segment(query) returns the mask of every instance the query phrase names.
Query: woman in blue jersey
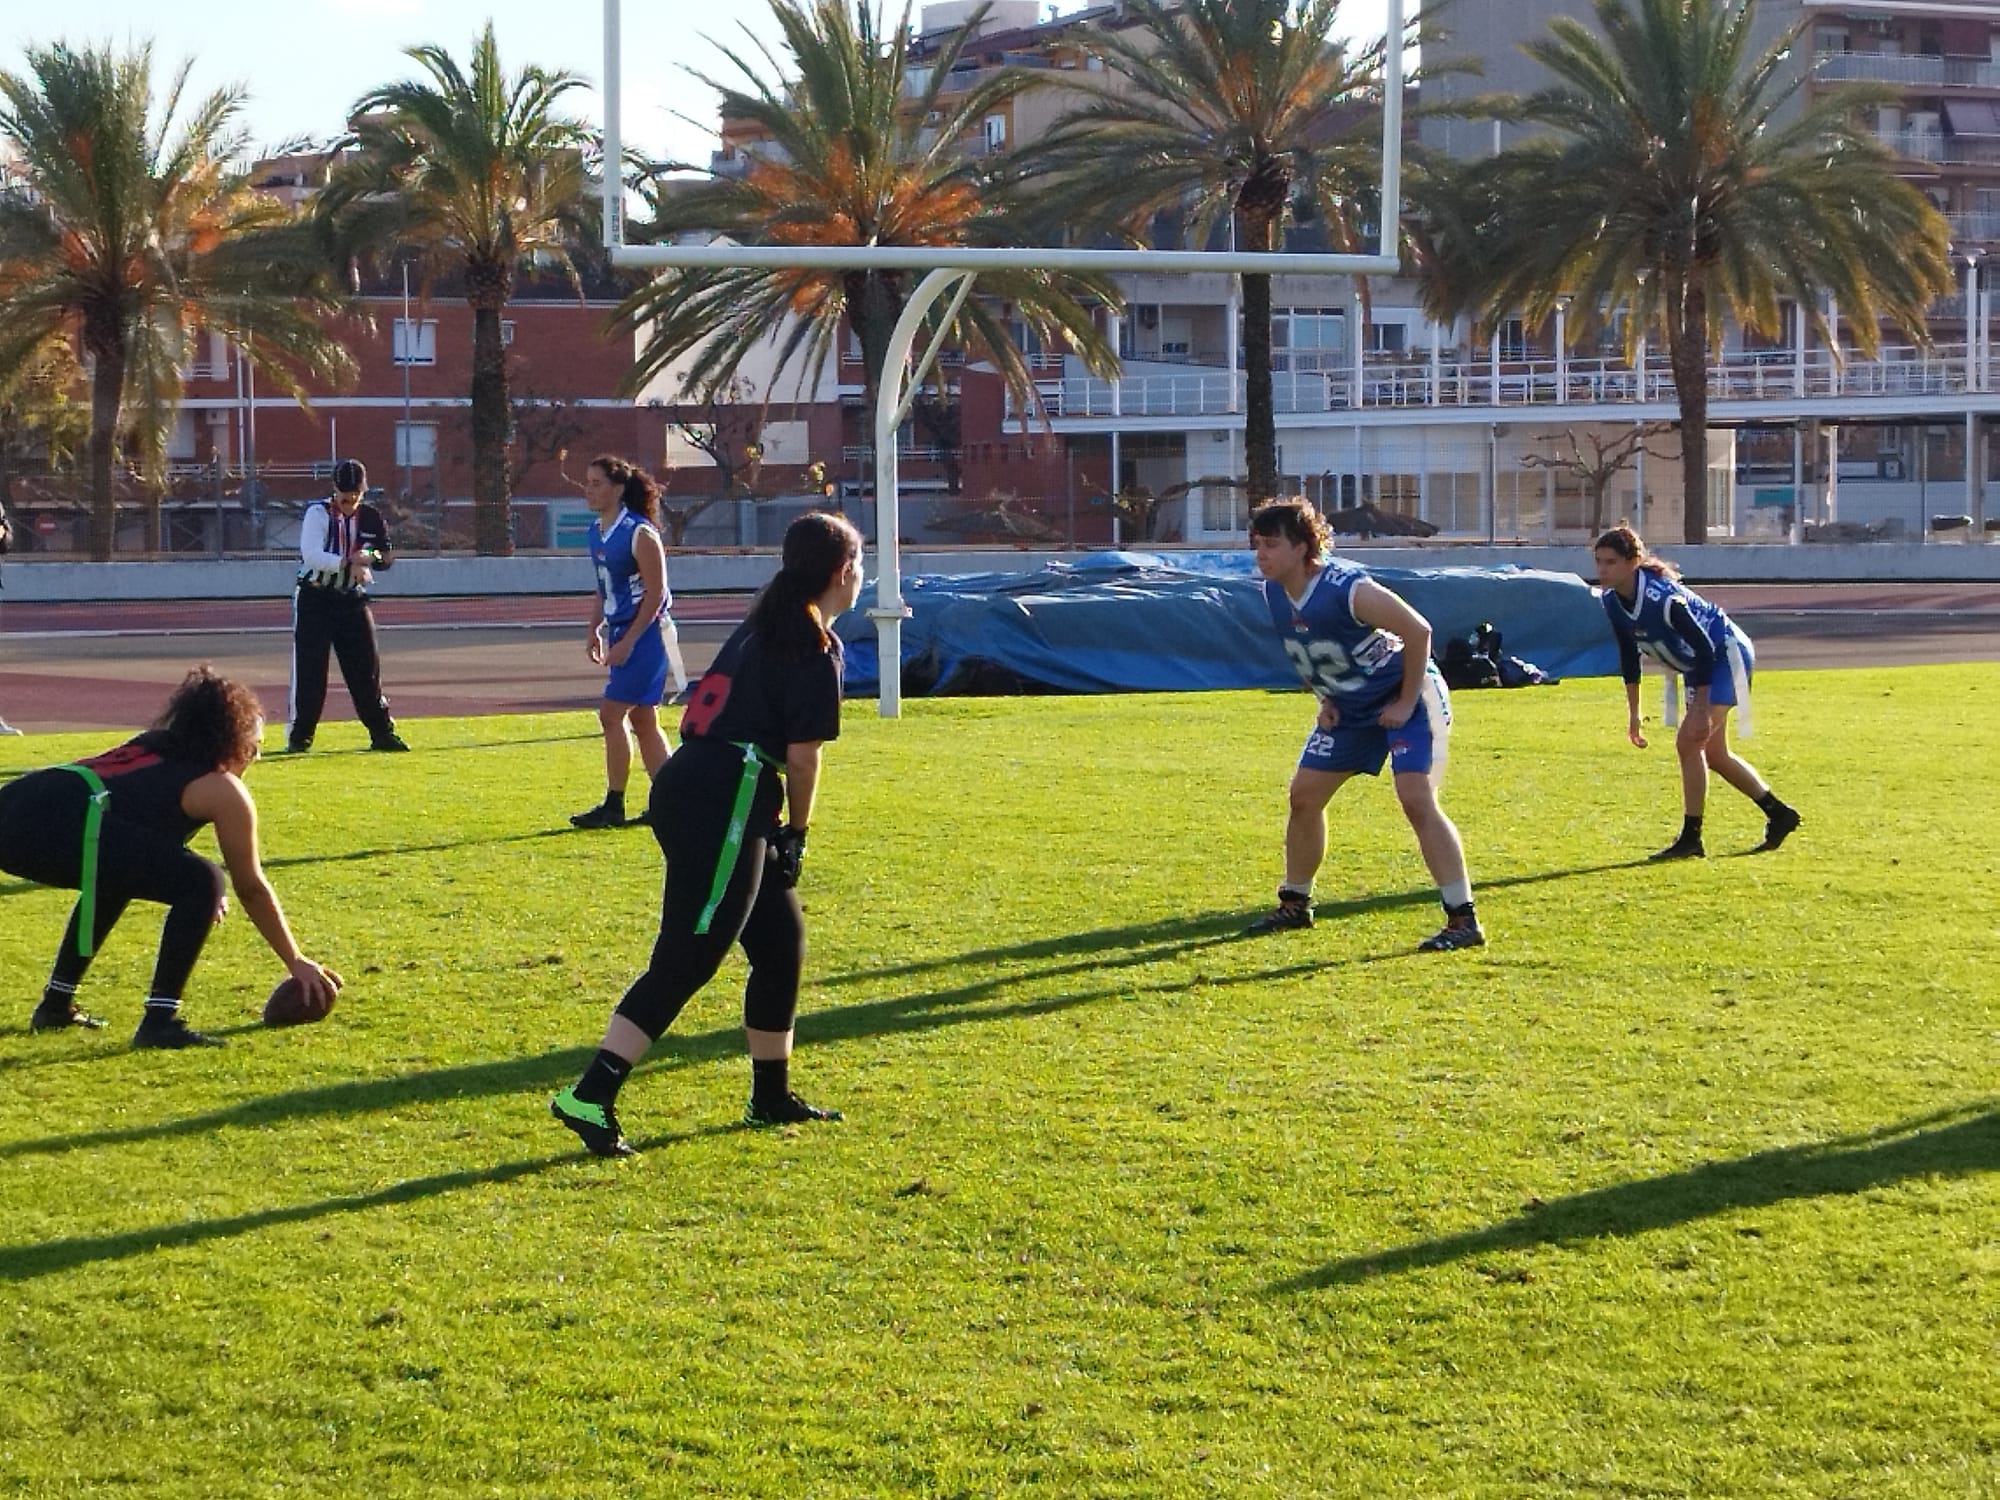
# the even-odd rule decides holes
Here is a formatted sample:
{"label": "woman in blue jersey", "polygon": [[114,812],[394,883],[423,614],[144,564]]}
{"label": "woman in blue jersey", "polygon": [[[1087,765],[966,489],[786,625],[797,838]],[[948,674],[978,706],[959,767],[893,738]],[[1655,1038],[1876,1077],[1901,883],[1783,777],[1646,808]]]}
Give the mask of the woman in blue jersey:
{"label": "woman in blue jersey", "polygon": [[791,522],[784,537],[782,566],[696,685],[681,721],[681,744],[652,785],[648,820],[665,859],[661,921],[649,965],[617,1004],[594,1058],[576,1083],[553,1098],[550,1111],[597,1156],[632,1155],[616,1118],[616,1098],[632,1070],[739,942],[749,963],[742,1013],[752,1081],[744,1123],[763,1127],[840,1119],[839,1113],[804,1102],[790,1088],[789,1065],[805,948],[804,913],[796,889],[821,774],[821,747],[840,733],[843,653],[830,623],[855,604],[862,584],[861,536],[845,518],[812,512]]}
{"label": "woman in blue jersey", "polygon": [[1449,693],[1430,659],[1431,625],[1399,596],[1371,580],[1361,568],[1328,556],[1329,529],[1313,506],[1301,498],[1263,505],[1250,519],[1251,544],[1274,626],[1306,685],[1319,698],[1319,713],[1290,784],[1285,843],[1285,878],[1278,891],[1279,905],[1249,927],[1252,934],[1312,926],[1312,885],[1326,850],[1325,809],[1337,789],[1356,773],[1375,775],[1389,762],[1396,793],[1439,891],[1447,924],[1418,946],[1428,952],[1483,945],[1459,832],[1437,802],[1450,722]]}
{"label": "woman in blue jersey", "polygon": [[1618,643],[1628,708],[1628,738],[1638,748],[1646,748],[1639,703],[1640,653],[1649,654],[1685,679],[1686,703],[1676,739],[1684,801],[1684,826],[1673,843],[1651,856],[1655,861],[1704,857],[1703,822],[1709,770],[1713,771],[1759,806],[1766,816],[1766,831],[1758,851],[1777,849],[1801,823],[1800,813],[1777,798],[1755,770],[1728,747],[1728,716],[1736,707],[1742,733],[1749,734],[1749,694],[1755,655],[1749,638],[1717,606],[1680,584],[1674,566],[1650,553],[1634,530],[1622,525],[1604,533],[1595,543],[1594,556],[1602,605]]}
{"label": "woman in blue jersey", "polygon": [[658,707],[666,692],[669,662],[663,619],[670,604],[663,545],[656,521],[657,487],[644,471],[622,458],[603,454],[589,464],[581,489],[595,517],[588,538],[597,581],[588,640],[589,660],[609,668],[598,713],[603,734],[607,789],[602,803],[569,819],[579,829],[615,827],[626,823],[624,797],[631,767],[633,737],[649,777],[656,774],[670,752],[658,722]]}

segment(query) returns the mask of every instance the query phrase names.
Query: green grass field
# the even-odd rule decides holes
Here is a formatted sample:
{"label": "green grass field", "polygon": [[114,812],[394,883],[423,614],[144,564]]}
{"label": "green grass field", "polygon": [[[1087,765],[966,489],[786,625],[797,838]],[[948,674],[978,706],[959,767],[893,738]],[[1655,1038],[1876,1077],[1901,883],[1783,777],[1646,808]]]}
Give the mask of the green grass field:
{"label": "green grass field", "polygon": [[[207,1055],[128,1053],[157,927],[139,907],[99,961],[85,996],[111,1032],[34,1038],[24,1032],[68,898],[0,882],[0,957],[10,1009],[0,1048],[0,1494],[31,1496],[1714,1496],[2000,1496],[2000,819],[1993,776],[2000,666],[1768,674],[1747,752],[1809,821],[1779,854],[1659,868],[1637,862],[1678,826],[1672,750],[1626,747],[1616,682],[1461,696],[1446,801],[1467,836],[1492,947],[1419,956],[1438,911],[1387,786],[1361,782],[1336,798],[1316,929],[1249,941],[1234,935],[1276,884],[1283,785],[1307,722],[1302,696],[1250,694],[917,703],[889,726],[858,702],[830,759],[804,885],[813,945],[795,1081],[846,1123],[780,1134],[735,1128],[747,1085],[733,963],[625,1090],[637,1161],[593,1161],[545,1114],[545,1096],[574,1075],[653,935],[659,856],[643,830],[577,836],[563,822],[600,789],[599,748],[587,715],[415,723],[410,757],[362,757],[353,725],[328,729],[322,753],[253,770],[275,882],[306,945],[350,977],[333,1019],[288,1033],[250,1026],[278,968],[239,915],[218,932],[194,979],[188,1014],[231,1040]],[[1760,815],[1718,783],[1708,847],[1726,857],[1756,842]],[[107,735],[11,741],[10,770],[102,746]]]}

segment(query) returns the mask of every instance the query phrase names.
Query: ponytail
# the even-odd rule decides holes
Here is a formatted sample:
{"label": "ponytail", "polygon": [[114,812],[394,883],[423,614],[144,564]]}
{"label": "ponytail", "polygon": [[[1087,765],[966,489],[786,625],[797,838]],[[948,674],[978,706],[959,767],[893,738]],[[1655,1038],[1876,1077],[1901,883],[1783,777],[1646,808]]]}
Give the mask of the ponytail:
{"label": "ponytail", "polygon": [[659,487],[642,468],[627,459],[605,453],[592,460],[590,466],[599,470],[614,484],[620,486],[620,500],[625,510],[634,514],[648,524],[658,526],[657,500]]}
{"label": "ponytail", "polygon": [[750,630],[765,651],[779,659],[797,659],[825,651],[829,644],[829,624],[818,610],[817,601],[830,588],[841,569],[861,555],[862,539],[855,527],[843,517],[815,511],[799,517],[786,529],[780,569],[753,601],[746,620]]}
{"label": "ponytail", "polygon": [[1679,580],[1680,572],[1674,564],[1650,551],[1634,529],[1622,524],[1607,531],[1596,540],[1595,549],[1612,551],[1617,556],[1636,565],[1639,569],[1669,580]]}

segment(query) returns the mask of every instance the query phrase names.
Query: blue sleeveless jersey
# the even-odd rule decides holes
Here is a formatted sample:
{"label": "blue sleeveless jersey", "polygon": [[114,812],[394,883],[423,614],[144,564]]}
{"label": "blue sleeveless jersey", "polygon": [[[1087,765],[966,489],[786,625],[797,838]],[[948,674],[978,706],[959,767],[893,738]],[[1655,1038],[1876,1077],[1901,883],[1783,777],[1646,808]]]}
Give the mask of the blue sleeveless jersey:
{"label": "blue sleeveless jersey", "polygon": [[1701,664],[1672,617],[1682,610],[1711,647],[1714,662],[1725,662],[1731,638],[1747,648],[1747,640],[1722,609],[1673,579],[1642,569],[1635,574],[1636,593],[1629,606],[1611,589],[1602,590],[1601,601],[1617,637],[1683,675],[1695,673],[1689,680],[1695,686],[1705,685],[1706,677],[1695,669]]}
{"label": "blue sleeveless jersey", "polygon": [[1279,583],[1266,579],[1263,584],[1266,601],[1283,645],[1309,690],[1338,707],[1343,717],[1369,714],[1397,698],[1403,679],[1403,642],[1397,635],[1359,622],[1351,611],[1353,587],[1367,576],[1361,567],[1332,559],[1311,579],[1304,599],[1296,606]]}
{"label": "blue sleeveless jersey", "polygon": [[[632,623],[644,595],[644,584],[634,554],[634,543],[641,528],[648,525],[634,513],[625,509],[606,534],[600,521],[593,519],[589,534],[589,546],[596,572],[603,614],[607,625],[615,628]],[[659,612],[664,615],[671,603],[670,592],[664,588]]]}

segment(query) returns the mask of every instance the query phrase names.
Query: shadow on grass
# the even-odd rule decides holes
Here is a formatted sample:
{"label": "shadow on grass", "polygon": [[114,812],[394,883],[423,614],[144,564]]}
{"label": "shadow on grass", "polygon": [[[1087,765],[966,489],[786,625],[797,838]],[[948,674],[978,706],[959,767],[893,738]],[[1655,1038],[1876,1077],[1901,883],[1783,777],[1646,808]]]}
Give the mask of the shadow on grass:
{"label": "shadow on grass", "polygon": [[[267,1209],[221,1218],[188,1221],[97,1236],[78,1236],[31,1245],[0,1248],[0,1281],[23,1281],[99,1262],[120,1260],[161,1250],[202,1243],[272,1227],[405,1204],[470,1188],[508,1183],[558,1167],[595,1161],[588,1152],[578,1149],[530,1159],[406,1180],[374,1192],[339,1196],[287,1207]],[[650,1138],[635,1143],[643,1152],[748,1128],[735,1121]]]}
{"label": "shadow on grass", "polygon": [[[221,1128],[265,1126],[298,1119],[361,1114],[448,1099],[488,1097],[556,1087],[572,1078],[594,1054],[594,1045],[550,1050],[533,1056],[483,1062],[373,1079],[364,1079],[254,1098],[186,1118],[1,1142],[0,1159],[52,1154],[202,1134]],[[1331,961],[1315,959],[1249,973],[1110,986],[994,1006],[974,1005],[1006,988],[1073,973],[1145,966],[1222,941],[1213,939],[1132,952],[1115,961],[1061,965],[1049,969],[990,977],[951,988],[818,1011],[799,1017],[800,1041],[809,1045],[931,1030],[957,1025],[1043,1015],[1101,1001],[1296,978],[1336,968],[1403,957],[1403,951]],[[704,1032],[663,1037],[640,1071],[666,1071],[742,1055],[742,1030],[733,1024]]]}
{"label": "shadow on grass", "polygon": [[[1205,946],[1251,936],[1242,929],[1261,909],[1231,909],[1161,919],[1153,922],[1093,930],[897,964],[848,971],[812,981],[818,988],[831,988],[981,963],[1099,953],[1165,939],[1206,939],[1187,946]],[[1316,919],[1329,920],[1410,906],[1432,906],[1438,901],[1436,887],[1428,886],[1413,890],[1314,903]],[[1476,889],[1483,892],[1645,867],[1651,862],[1642,858],[1482,880]]]}
{"label": "shadow on grass", "polygon": [[288,856],[267,859],[262,862],[265,869],[283,868],[332,863],[356,862],[422,853],[447,852],[466,848],[524,843],[548,839],[579,836],[580,830],[568,827],[538,829],[526,832],[413,845],[401,845],[359,849],[336,853]]}
{"label": "shadow on grass", "polygon": [[1536,1206],[1514,1218],[1489,1227],[1337,1260],[1270,1285],[1266,1291],[1283,1294],[1368,1282],[1380,1277],[1438,1266],[1476,1255],[1646,1233],[1738,1209],[1766,1207],[1794,1199],[1847,1195],[1912,1178],[1962,1175],[2000,1170],[2000,1100],[1989,1098],[1832,1141],[1768,1150],[1730,1161],[1712,1162],[1667,1175],[1595,1189]]}

